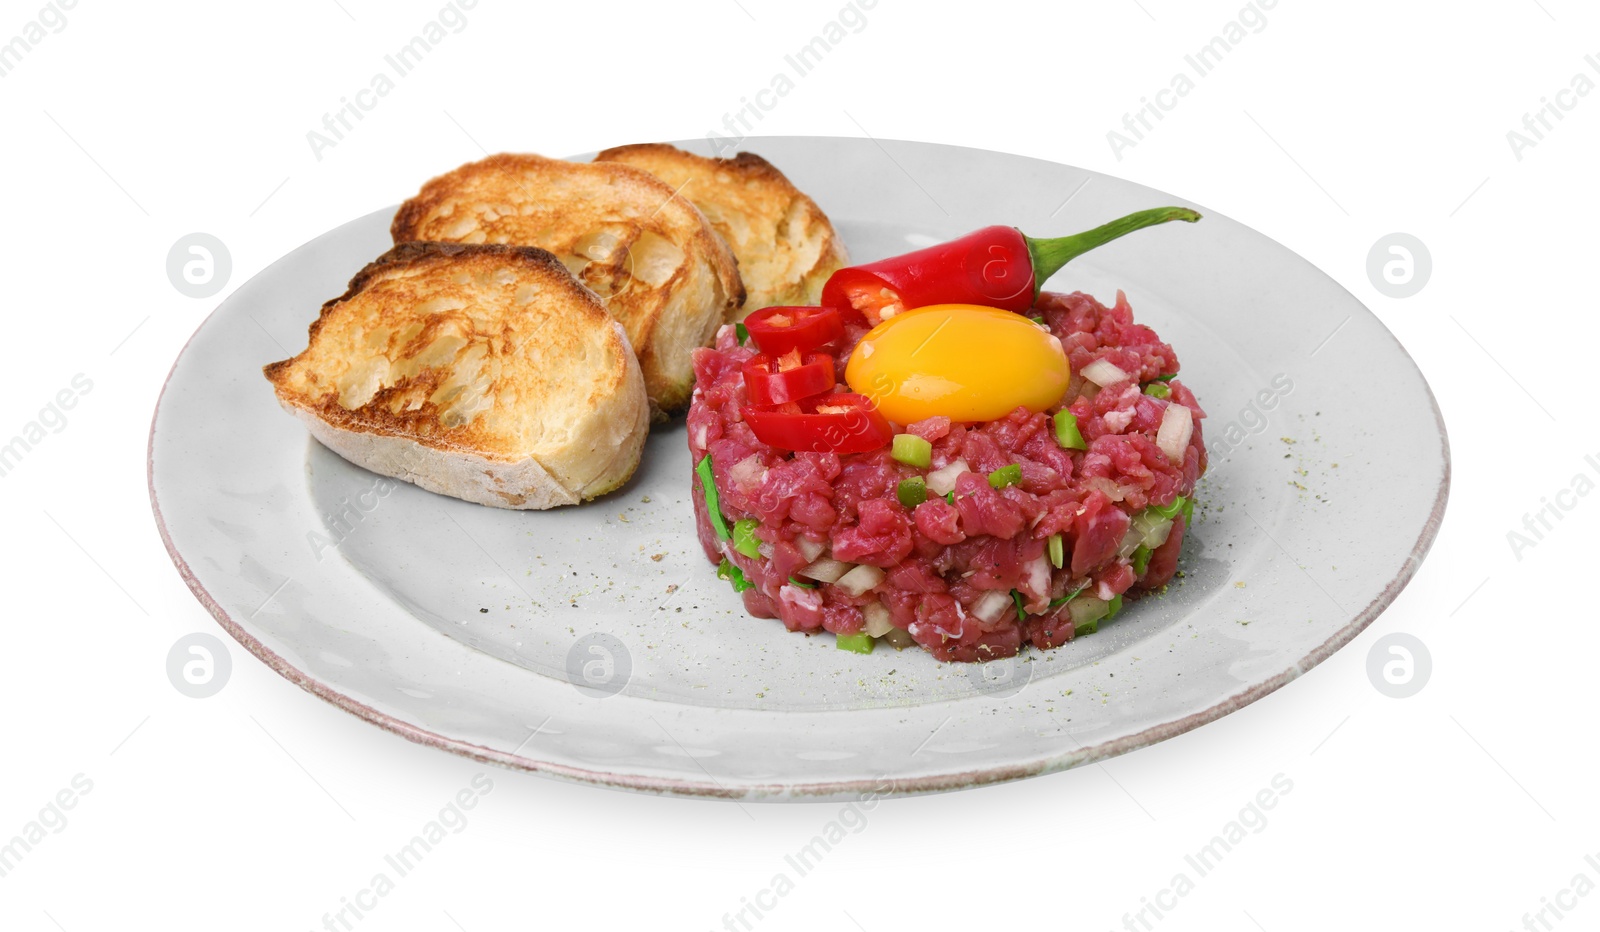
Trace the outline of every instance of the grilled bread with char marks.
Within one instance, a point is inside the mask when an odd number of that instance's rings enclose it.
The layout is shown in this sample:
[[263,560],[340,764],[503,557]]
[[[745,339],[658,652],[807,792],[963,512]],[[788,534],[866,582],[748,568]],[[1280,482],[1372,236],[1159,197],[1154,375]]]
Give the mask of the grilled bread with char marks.
[[553,253],[598,296],[623,327],[639,359],[649,397],[659,411],[668,412],[686,406],[693,388],[691,350],[709,344],[717,329],[733,316],[744,300],[744,290],[731,252],[699,211],[664,182],[638,168],[614,163],[575,163],[532,155],[499,154],[468,164],[432,180],[400,208],[390,228],[394,242],[429,241],[537,246]]
[[307,350],[264,368],[282,406],[303,421],[317,440],[356,465],[456,498],[502,508],[541,509],[590,499],[621,486],[636,469],[648,428],[649,411],[642,373],[621,326],[556,257],[540,249],[513,246],[413,243],[395,247],[360,271],[341,297],[328,301],[310,327]]
[[769,305],[815,305],[827,277],[848,263],[846,250],[830,221],[814,201],[797,189],[780,171],[760,156],[745,151],[727,159],[706,158],[663,143],[624,146],[605,150],[595,157],[599,161],[632,165],[655,175],[699,208],[730,247],[737,261],[747,295],[740,316]]

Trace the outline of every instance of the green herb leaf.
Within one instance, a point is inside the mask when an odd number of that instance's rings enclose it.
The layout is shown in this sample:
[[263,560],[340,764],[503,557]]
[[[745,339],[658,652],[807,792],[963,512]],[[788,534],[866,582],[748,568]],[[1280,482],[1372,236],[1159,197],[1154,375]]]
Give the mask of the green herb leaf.
[[700,479],[709,517],[719,539],[726,540],[732,536],[720,510],[719,499],[715,484],[711,458],[708,453],[697,465],[695,470]]
[[1066,604],[1089,587],[1089,583],[1084,583],[1080,587],[1061,597],[1053,600],[1049,604],[1050,609],[1056,609]]
[[754,584],[749,581],[740,568],[725,557],[721,562],[717,572],[718,578],[726,580],[731,584],[735,592],[739,593],[754,588]]

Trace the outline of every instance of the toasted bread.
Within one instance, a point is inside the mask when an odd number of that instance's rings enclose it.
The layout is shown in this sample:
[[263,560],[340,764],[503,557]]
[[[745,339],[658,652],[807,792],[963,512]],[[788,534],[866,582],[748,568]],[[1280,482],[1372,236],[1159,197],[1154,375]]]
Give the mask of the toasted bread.
[[612,315],[621,322],[639,358],[650,400],[663,412],[687,405],[694,384],[690,350],[707,344],[743,302],[744,290],[731,253],[698,210],[653,175],[621,164],[575,163],[532,155],[500,154],[466,165],[429,182],[397,212],[390,231],[396,243],[421,240],[536,246],[554,252],[581,281],[599,295]]
[[503,508],[542,509],[589,499],[621,486],[636,469],[648,428],[648,406],[641,370],[622,329],[591,291],[579,284],[556,257],[536,248],[415,243],[395,247],[357,273],[345,294],[325,303],[309,331],[309,346],[297,356],[263,368],[283,407],[302,420],[321,443],[353,463],[452,497]]
[[734,252],[747,294],[740,316],[769,305],[814,305],[828,276],[848,262],[845,247],[827,217],[813,200],[798,190],[780,171],[760,156],[745,151],[727,159],[706,158],[666,144],[639,144],[604,150],[595,160],[632,165],[655,175],[698,207]]

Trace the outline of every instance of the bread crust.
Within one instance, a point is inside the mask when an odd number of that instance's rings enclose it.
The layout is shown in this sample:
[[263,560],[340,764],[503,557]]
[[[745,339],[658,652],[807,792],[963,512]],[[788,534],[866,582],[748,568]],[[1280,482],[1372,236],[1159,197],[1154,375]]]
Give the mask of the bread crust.
[[502,153],[463,166],[431,180],[399,209],[390,228],[395,243],[413,241],[501,243],[540,247],[556,255],[584,284],[594,290],[626,331],[639,359],[651,403],[664,412],[686,406],[693,388],[692,349],[710,344],[718,327],[735,316],[746,295],[732,252],[697,208],[652,174],[626,165],[569,162],[535,155]]
[[297,356],[263,367],[281,405],[302,421],[318,441],[353,463],[439,493],[495,507],[541,509],[588,500],[623,485],[636,469],[648,429],[649,410],[642,373],[622,328],[556,257],[540,249],[513,246],[410,243],[395,247],[358,272],[343,295],[326,302],[309,328],[308,347]]
[[631,165],[655,175],[697,206],[734,252],[747,293],[739,317],[767,305],[815,305],[828,276],[849,263],[844,244],[822,209],[767,160],[752,152],[741,152],[730,158],[707,158],[664,143],[647,143],[610,148],[598,154],[595,161]]

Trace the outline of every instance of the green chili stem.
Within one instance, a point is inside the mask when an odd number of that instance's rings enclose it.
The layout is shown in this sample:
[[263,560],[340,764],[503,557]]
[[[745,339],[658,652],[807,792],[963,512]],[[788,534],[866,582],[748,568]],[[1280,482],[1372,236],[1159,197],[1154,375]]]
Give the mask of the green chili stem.
[[1166,207],[1139,211],[1082,233],[1054,238],[1036,238],[1024,236],[1033,264],[1036,294],[1053,274],[1074,258],[1134,231],[1174,220],[1181,220],[1192,223],[1201,219],[1201,215],[1188,208]]

